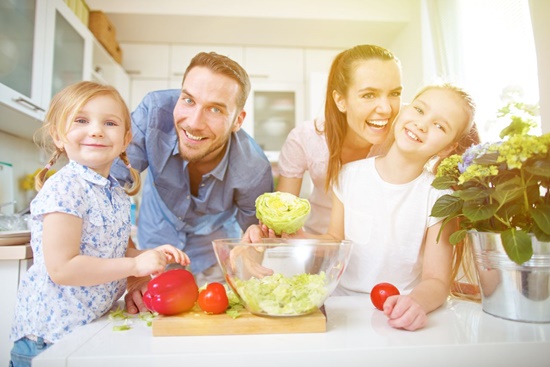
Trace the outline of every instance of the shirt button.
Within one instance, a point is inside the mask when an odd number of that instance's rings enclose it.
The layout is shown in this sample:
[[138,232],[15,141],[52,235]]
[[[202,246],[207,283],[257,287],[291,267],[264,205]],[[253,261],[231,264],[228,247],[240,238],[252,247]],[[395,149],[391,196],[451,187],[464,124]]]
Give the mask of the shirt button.
[[188,199],[189,201],[190,197],[188,194],[186,198],[187,199]]
[[202,182],[201,187],[204,187],[206,185],[203,183]]

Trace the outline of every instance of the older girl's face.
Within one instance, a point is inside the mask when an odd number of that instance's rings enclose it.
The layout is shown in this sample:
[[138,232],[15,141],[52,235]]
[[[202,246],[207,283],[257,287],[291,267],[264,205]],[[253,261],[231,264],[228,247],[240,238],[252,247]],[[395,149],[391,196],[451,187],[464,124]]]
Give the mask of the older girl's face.
[[348,126],[347,139],[359,139],[370,144],[379,144],[383,142],[389,132],[392,122],[400,110],[402,89],[401,70],[398,64],[393,60],[371,59],[357,62],[346,95],[340,95],[337,91],[332,94],[340,111],[346,114]]

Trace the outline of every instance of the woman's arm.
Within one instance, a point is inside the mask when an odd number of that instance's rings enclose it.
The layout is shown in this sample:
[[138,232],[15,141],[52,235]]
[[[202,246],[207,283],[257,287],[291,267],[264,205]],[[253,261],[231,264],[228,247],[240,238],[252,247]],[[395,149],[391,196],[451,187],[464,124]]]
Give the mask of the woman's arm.
[[290,193],[296,196],[299,196],[301,190],[302,182],[302,178],[291,178],[280,175],[276,189],[276,191],[277,191]]

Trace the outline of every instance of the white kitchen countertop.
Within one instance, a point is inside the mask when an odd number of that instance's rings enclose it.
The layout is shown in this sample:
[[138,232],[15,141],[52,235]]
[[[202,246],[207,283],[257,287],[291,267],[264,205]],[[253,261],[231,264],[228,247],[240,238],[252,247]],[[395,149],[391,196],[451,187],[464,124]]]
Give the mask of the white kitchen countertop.
[[451,301],[429,315],[429,325],[423,329],[413,332],[394,329],[387,325],[385,316],[373,307],[368,296],[354,297],[330,297],[325,304],[328,319],[326,333],[216,336],[152,336],[152,331],[145,322],[136,318],[130,331],[116,332],[112,330],[113,323],[105,317],[79,329],[38,356],[33,362],[33,367],[88,366],[129,366],[133,367],[208,366],[313,366],[317,367],[390,366],[404,365],[421,366],[500,366],[550,366],[550,323],[542,324],[516,322],[501,319],[483,312],[480,304],[464,301]]

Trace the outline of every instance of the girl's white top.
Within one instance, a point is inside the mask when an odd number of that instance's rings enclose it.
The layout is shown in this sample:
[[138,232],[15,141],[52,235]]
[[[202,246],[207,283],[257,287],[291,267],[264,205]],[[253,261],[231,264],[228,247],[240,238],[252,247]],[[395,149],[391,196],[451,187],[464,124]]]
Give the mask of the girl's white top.
[[[101,258],[119,258],[125,256],[130,232],[130,201],[123,189],[113,177],[105,178],[94,171],[71,160],[68,164],[48,179],[31,204],[31,244],[34,257],[33,264],[22,279],[19,288],[15,312],[15,319],[11,329],[10,340],[15,341],[28,335],[41,337],[54,343],[80,325],[84,325],[104,315],[123,294],[126,287],[126,279],[117,280],[109,283],[92,286],[65,286],[54,283],[50,278],[45,267],[42,243],[43,221],[46,214],[57,212],[76,216],[82,219],[80,254]],[[59,233],[59,240],[63,241],[63,233]]]
[[423,263],[423,243],[428,228],[443,219],[430,217],[432,206],[439,197],[450,192],[449,190],[438,190],[431,186],[434,175],[426,171],[412,181],[404,184],[391,184],[384,181],[377,172],[375,166],[375,157],[344,164],[339,177],[340,186],[334,188],[334,192],[344,205],[345,238],[355,242],[349,263],[333,295],[352,295],[370,292],[376,283],[387,282],[394,284],[402,294],[407,294],[420,282]]

